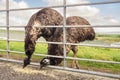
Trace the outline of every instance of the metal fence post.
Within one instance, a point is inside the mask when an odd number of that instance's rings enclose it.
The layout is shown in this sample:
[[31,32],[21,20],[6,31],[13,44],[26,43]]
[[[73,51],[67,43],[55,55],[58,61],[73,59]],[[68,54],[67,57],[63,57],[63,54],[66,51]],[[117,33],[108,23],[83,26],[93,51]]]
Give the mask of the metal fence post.
[[7,55],[7,59],[9,59],[10,58],[9,53],[9,45],[10,47],[9,42],[9,0],[6,0],[6,26],[7,34],[6,45]]
[[64,51],[63,49],[64,57],[64,68],[67,66],[66,61],[66,0],[62,1],[64,2],[64,7],[63,12],[64,16],[63,21],[64,25],[63,23],[63,43]]

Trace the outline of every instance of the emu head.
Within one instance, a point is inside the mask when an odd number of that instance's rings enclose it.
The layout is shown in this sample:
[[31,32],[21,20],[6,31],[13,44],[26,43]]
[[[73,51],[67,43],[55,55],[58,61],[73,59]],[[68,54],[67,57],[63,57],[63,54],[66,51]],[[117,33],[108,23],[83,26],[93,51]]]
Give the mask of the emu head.
[[[48,44],[48,53],[49,55],[58,56],[63,56],[63,49],[62,45],[54,44]],[[46,57],[48,58],[43,58],[40,63],[40,68],[44,67],[48,65],[58,65],[62,62],[63,58],[51,57]],[[52,39],[52,38],[51,37],[51,39]]]
[[44,67],[50,64],[50,59],[46,58],[43,58],[40,63],[40,70],[43,66]]
[[40,69],[43,67],[45,67],[49,65],[57,65],[61,63],[63,59],[59,58],[56,58],[51,57],[47,58],[43,58],[40,63]]

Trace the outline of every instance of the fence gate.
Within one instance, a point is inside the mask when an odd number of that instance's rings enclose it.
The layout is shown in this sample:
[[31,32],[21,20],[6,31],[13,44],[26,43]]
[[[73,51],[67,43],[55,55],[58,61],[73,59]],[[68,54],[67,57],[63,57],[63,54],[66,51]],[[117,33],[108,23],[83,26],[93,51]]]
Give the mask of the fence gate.
[[[65,38],[66,32],[66,8],[70,7],[81,6],[94,5],[113,4],[120,3],[120,1],[118,0],[109,1],[103,2],[85,3],[81,4],[71,4],[67,5],[66,2],[66,0],[62,1],[64,2],[63,5],[53,6],[46,6],[46,7],[53,8],[63,8],[64,24],[62,27],[63,27],[63,32],[64,36],[63,40],[64,39],[62,43],[58,42],[53,42],[37,41],[40,43],[44,43],[48,44],[46,43],[55,44],[63,44],[64,46],[64,55],[63,57],[61,56],[54,56],[42,54],[35,54],[33,55],[40,56],[52,56],[50,57],[64,58],[63,64],[65,65],[63,66],[48,66],[50,67],[60,69],[72,71],[85,73],[89,74],[93,74],[97,75],[110,77],[115,78],[119,78],[120,80],[120,75],[116,74],[103,73],[103,72],[90,71],[81,69],[78,69],[68,68],[66,63],[66,59],[75,59],[72,57],[67,57],[65,53],[66,53],[66,49],[65,46],[68,45],[75,45],[86,46],[97,47],[112,48],[117,48],[119,49],[120,47],[119,46],[105,45],[89,44],[81,44],[83,43],[79,44],[71,43],[66,43],[66,36]],[[24,28],[24,26],[20,27],[22,26],[12,26],[8,23],[11,23],[9,22],[10,18],[9,20],[10,17],[9,16],[10,12],[17,11],[29,10],[33,10],[37,9],[46,8],[44,7],[38,7],[30,8],[14,9],[10,9],[9,6],[9,0],[6,0],[6,9],[4,10],[0,10],[0,13],[4,12],[6,15],[6,26],[4,26],[0,25],[0,28],[7,28],[5,29],[6,35],[5,39],[4,37],[0,37],[0,40],[6,41],[6,49],[0,49],[0,52],[6,52],[7,57],[0,57],[0,60],[8,61],[17,62],[23,63],[23,61],[22,60],[18,60],[12,59],[10,57],[11,54],[9,53],[25,54],[24,52],[14,51],[13,52],[10,48],[10,43],[11,41],[20,42],[24,42],[24,40],[22,40],[10,39],[10,28],[15,28],[19,27],[20,28]],[[87,61],[93,62],[104,63],[116,64],[120,64],[120,62],[109,61],[101,60],[90,59],[82,58],[75,58],[76,60]],[[120,25],[106,25],[104,26],[96,25],[94,26],[93,24],[93,27],[120,27]],[[32,62],[31,64],[35,65],[39,65],[39,63]],[[2,46],[1,43],[0,46]]]

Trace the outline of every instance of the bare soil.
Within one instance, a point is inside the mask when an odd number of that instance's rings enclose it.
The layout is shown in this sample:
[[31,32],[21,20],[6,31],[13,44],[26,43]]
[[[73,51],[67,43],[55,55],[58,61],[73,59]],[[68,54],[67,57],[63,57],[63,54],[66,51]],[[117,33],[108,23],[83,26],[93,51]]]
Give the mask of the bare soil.
[[39,67],[29,66],[23,69],[22,66],[22,64],[14,63],[0,61],[0,80],[120,80],[120,79],[116,79],[112,78],[104,77],[94,75],[90,75],[81,73],[66,71],[54,69],[48,68],[44,68],[41,70],[39,70]]

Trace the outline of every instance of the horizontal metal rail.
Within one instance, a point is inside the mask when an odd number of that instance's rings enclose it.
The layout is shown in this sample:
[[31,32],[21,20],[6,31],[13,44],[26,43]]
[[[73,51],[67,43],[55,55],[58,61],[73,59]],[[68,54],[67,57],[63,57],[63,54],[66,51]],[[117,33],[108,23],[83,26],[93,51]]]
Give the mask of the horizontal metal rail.
[[8,10],[4,9],[6,10],[0,10],[0,12],[6,12]]
[[39,9],[46,8],[60,8],[65,7],[63,5],[60,5],[56,6],[50,6],[40,7],[36,7],[28,8],[24,8],[14,9],[4,10],[0,10],[0,12],[11,11],[16,11],[29,10]]
[[13,39],[9,39],[8,41],[19,42],[24,42],[24,40]]
[[[65,58],[62,56],[57,56],[53,55],[41,54],[35,53],[32,55],[39,56],[50,57],[61,58]],[[9,51],[12,53],[26,54],[25,53],[25,52],[13,51]]]
[[5,37],[0,37],[0,40],[7,40],[7,38]]
[[6,52],[8,50],[0,49],[1,52]]
[[49,67],[57,69],[66,70],[76,72],[84,73],[88,74],[101,76],[115,78],[120,79],[120,75],[114,74],[105,73],[101,72],[92,71],[88,70],[90,71],[86,70],[80,69],[66,68],[57,66],[47,66]]
[[[82,46],[92,47],[96,47],[109,48],[120,48],[120,46],[115,46],[110,44],[108,45],[99,44],[95,44],[81,43],[65,43],[67,45],[71,45]],[[44,41],[37,41],[37,43],[41,43],[50,44],[59,44],[63,45],[64,43],[62,42],[52,42],[46,41],[48,42]],[[22,40],[10,39],[8,40],[10,41],[23,42]]]
[[100,45],[102,44],[89,44],[79,43],[81,44],[73,43],[66,43],[66,45],[71,45],[84,46],[93,47],[97,47],[110,48],[120,48],[120,46],[107,45],[102,45],[104,44]]
[[0,28],[6,28],[6,26],[0,26]]
[[[65,43],[67,45],[72,45],[81,46],[94,47],[108,48],[114,48],[119,49],[120,47],[120,46],[115,46],[110,44],[108,45],[99,44],[95,44],[81,43]],[[63,45],[64,43],[62,42],[52,42],[46,41],[48,42],[44,41],[37,41],[37,43],[41,43],[50,44],[59,44]],[[13,39],[9,39],[8,41],[22,42],[24,42],[24,40],[19,40]],[[6,40],[7,39],[0,39],[2,40]]]
[[67,57],[65,58],[68,59],[72,59],[73,60],[74,59],[82,61],[88,61],[93,62],[106,63],[116,64],[120,64],[120,62],[112,61],[100,60],[92,59],[80,58]]
[[[77,72],[84,73],[88,74],[101,76],[114,78],[119,79],[120,79],[120,75],[116,74],[112,74],[100,72],[92,71],[88,70],[90,71],[86,70],[81,69],[83,70],[79,69],[67,68],[66,66],[66,68],[58,66],[48,66],[49,68],[53,68],[57,69],[70,71]],[[17,60],[12,59],[0,58],[0,60],[13,62],[22,63],[23,63],[23,61]],[[31,65],[37,66],[41,66],[39,65],[41,64],[37,63],[32,62]]]
[[[119,64],[120,64],[120,62],[112,61],[99,60],[92,59],[80,58],[69,57],[65,57],[66,59],[70,59],[73,60],[73,59],[82,61],[86,61],[95,62],[106,63]],[[57,56],[51,55],[39,54],[33,54],[39,56],[51,57],[60,58],[65,58],[62,56]]]
[[81,6],[82,6],[95,5],[100,5],[107,4],[111,4],[120,3],[120,1],[118,0],[114,1],[110,1],[98,2],[86,3],[78,4],[66,5],[66,7],[70,7]]
[[[98,28],[96,27],[100,28],[102,27],[105,28],[117,28],[115,27],[120,28],[120,25],[67,25],[64,27],[79,27],[77,28],[82,27],[91,27],[92,26],[94,28]],[[33,26],[37,28],[42,27],[52,28],[53,27],[58,27],[63,28],[63,25],[59,26],[48,26],[50,25],[46,26],[42,25],[44,26]],[[9,26],[9,28],[25,28],[27,26]],[[6,26],[0,26],[0,28],[6,28]]]
[[114,4],[112,3],[116,4],[114,3],[120,3],[120,1],[119,0],[115,1],[117,0],[113,1],[99,2],[89,3],[85,3],[73,4],[68,4],[70,5],[66,4],[68,5],[64,5],[50,6],[38,7],[30,8],[26,8],[14,9],[4,10],[0,10],[0,12],[10,11],[14,11],[27,10],[39,9],[46,8],[62,8],[66,6],[66,7],[70,7],[81,6],[93,5],[97,5],[110,4]]

